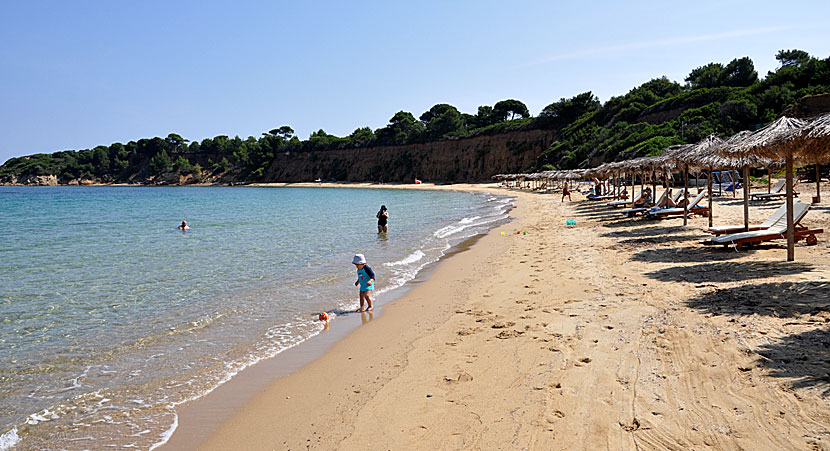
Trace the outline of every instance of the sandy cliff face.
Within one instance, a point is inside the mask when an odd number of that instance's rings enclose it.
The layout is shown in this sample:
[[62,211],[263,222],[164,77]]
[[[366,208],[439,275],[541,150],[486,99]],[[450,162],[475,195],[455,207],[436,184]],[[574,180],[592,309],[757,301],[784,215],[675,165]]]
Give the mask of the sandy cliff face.
[[548,130],[529,130],[501,134],[402,146],[390,146],[283,154],[277,155],[267,175],[268,180],[292,182],[310,181],[320,178],[325,180],[358,181],[411,182],[416,178],[431,182],[483,181],[498,173],[521,172],[531,166],[542,151],[551,145],[555,138],[555,132]]

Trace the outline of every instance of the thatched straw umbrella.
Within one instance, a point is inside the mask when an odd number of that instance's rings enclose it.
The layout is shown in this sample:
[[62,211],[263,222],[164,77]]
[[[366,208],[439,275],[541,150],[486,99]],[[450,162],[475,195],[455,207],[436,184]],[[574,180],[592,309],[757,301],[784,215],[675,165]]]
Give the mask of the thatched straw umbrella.
[[820,194],[820,164],[830,162],[830,113],[815,118],[801,129],[793,133],[793,147],[797,157],[801,161],[815,164],[816,178],[816,195],[814,199],[814,203],[820,203],[821,199]]
[[[629,172],[625,169],[623,161],[619,161],[611,163],[615,172],[615,177],[618,178],[615,185],[617,186],[617,196],[621,195],[623,190],[625,189],[625,184],[626,174]],[[631,198],[631,196],[628,197]]]
[[807,123],[801,120],[783,116],[775,121],[754,132],[734,145],[722,147],[725,155],[735,154],[742,155],[752,154],[769,158],[785,159],[786,165],[786,198],[787,240],[788,250],[787,261],[794,261],[794,255],[793,193],[793,163],[796,152],[803,147],[796,144],[795,138],[800,136],[800,131]]
[[[715,152],[715,150],[723,145],[724,141],[713,134],[706,137],[697,143],[683,147],[674,153],[670,158],[674,159],[684,170],[684,220],[683,224],[685,227],[688,223],[688,173],[690,168],[701,166],[699,162],[700,158]],[[712,206],[711,197],[711,184],[709,184],[710,189],[709,194],[709,213],[710,219]],[[711,180],[711,171],[709,175],[709,180]]]
[[[750,181],[749,170],[751,167],[764,166],[768,166],[772,163],[769,159],[751,154],[742,154],[744,155],[718,153],[716,148],[711,154],[703,157],[699,160],[700,164],[710,168],[710,175],[713,168],[726,169],[743,169],[744,187],[743,191],[744,205],[744,222],[745,230],[749,230],[749,215]],[[724,147],[734,146],[750,136],[753,132],[745,131],[741,131],[723,143]],[[712,225],[711,212],[710,208],[710,228]]]
[[641,194],[643,190],[645,185],[645,170],[648,166],[648,157],[641,157],[621,162],[621,166],[632,173],[632,197],[634,192],[634,172],[640,172],[641,178]]
[[669,157],[677,150],[674,145],[660,155],[644,158],[641,164],[651,170],[652,178],[652,187],[656,202],[657,183],[659,178],[658,174],[662,174],[664,177],[668,177],[667,172],[674,168],[676,162]]
[[713,227],[713,194],[712,186],[715,168],[722,168],[725,160],[717,157],[717,150],[720,146],[724,145],[724,141],[714,135],[711,135],[702,141],[708,144],[694,147],[681,154],[682,159],[693,163],[699,167],[708,169],[707,180],[708,207],[709,211],[708,219],[709,227]]

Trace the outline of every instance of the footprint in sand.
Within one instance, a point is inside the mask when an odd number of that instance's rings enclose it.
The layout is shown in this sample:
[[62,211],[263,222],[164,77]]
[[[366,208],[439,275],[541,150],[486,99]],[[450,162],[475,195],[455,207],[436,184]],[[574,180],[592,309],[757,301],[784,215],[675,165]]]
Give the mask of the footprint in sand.
[[479,328],[475,328],[471,329],[462,329],[456,332],[460,336],[466,336],[474,334],[479,331]]
[[508,339],[515,338],[521,336],[524,332],[519,331],[515,330],[505,330],[497,334],[496,338],[503,339]]
[[473,376],[465,372],[461,372],[455,376],[444,376],[444,382],[452,384],[464,382],[468,382],[473,380]]

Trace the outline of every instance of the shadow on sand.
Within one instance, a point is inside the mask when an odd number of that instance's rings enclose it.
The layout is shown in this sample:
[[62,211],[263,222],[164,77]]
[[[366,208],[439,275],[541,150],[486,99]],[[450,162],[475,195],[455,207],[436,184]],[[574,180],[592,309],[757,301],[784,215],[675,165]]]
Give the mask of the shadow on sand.
[[[714,315],[760,315],[789,318],[801,315],[815,315],[825,312],[830,312],[830,282],[781,282],[779,283],[763,283],[717,290],[686,301],[687,306]],[[825,320],[821,319],[822,325]]]
[[671,235],[686,234],[691,231],[695,232],[697,236],[703,237],[705,235],[701,233],[697,233],[697,231],[692,229],[684,228],[681,226],[661,226],[656,225],[652,226],[647,226],[627,230],[608,232],[600,235],[604,237],[615,238],[652,237],[655,237]]
[[[723,262],[738,259],[754,252],[753,248],[749,250],[744,250],[739,253],[731,250],[725,250],[718,247],[704,246],[688,246],[686,247],[679,247],[652,249],[643,250],[632,255],[630,260],[651,263],[666,263]],[[700,236],[692,237],[681,237],[673,241],[690,240],[701,240]]]
[[[650,278],[665,282],[687,282],[694,283],[717,282],[730,282],[745,281],[783,275],[799,274],[814,269],[813,265],[797,262],[777,262],[754,261],[750,262],[710,262],[687,266],[674,266],[644,274]],[[672,262],[679,262],[683,260],[673,259]]]
[[765,283],[717,290],[685,301],[689,307],[714,315],[746,316],[759,315],[798,320],[784,324],[815,326],[815,329],[789,335],[760,346],[756,351],[760,356],[758,363],[770,369],[770,377],[791,379],[787,384],[793,388],[817,388],[823,397],[830,396],[830,314],[830,282],[809,282],[793,282]]
[[822,328],[812,330],[787,336],[768,344],[763,345],[756,351],[762,356],[760,363],[770,369],[770,377],[794,379],[788,384],[794,388],[815,388],[821,391],[823,397],[830,397],[830,330]]

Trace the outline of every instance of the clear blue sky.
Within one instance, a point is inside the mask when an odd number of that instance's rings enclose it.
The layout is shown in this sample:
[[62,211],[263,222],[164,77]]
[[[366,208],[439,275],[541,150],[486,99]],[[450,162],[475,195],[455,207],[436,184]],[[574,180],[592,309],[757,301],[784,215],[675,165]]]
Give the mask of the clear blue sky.
[[174,133],[197,140],[218,135],[256,136],[280,125],[290,125],[303,140],[318,128],[343,137],[359,127],[382,128],[399,109],[419,115],[437,103],[450,103],[465,113],[510,97],[524,101],[534,115],[551,102],[591,89],[603,102],[653,78],[664,75],[680,82],[692,69],[710,62],[726,63],[736,57],[751,56],[761,77],[778,66],[773,56],[779,49],[800,49],[820,58],[830,57],[830,1],[786,2],[732,0],[685,2],[643,1],[612,2],[494,1],[278,1],[5,1],[0,4],[0,162],[14,156],[103,145]]

